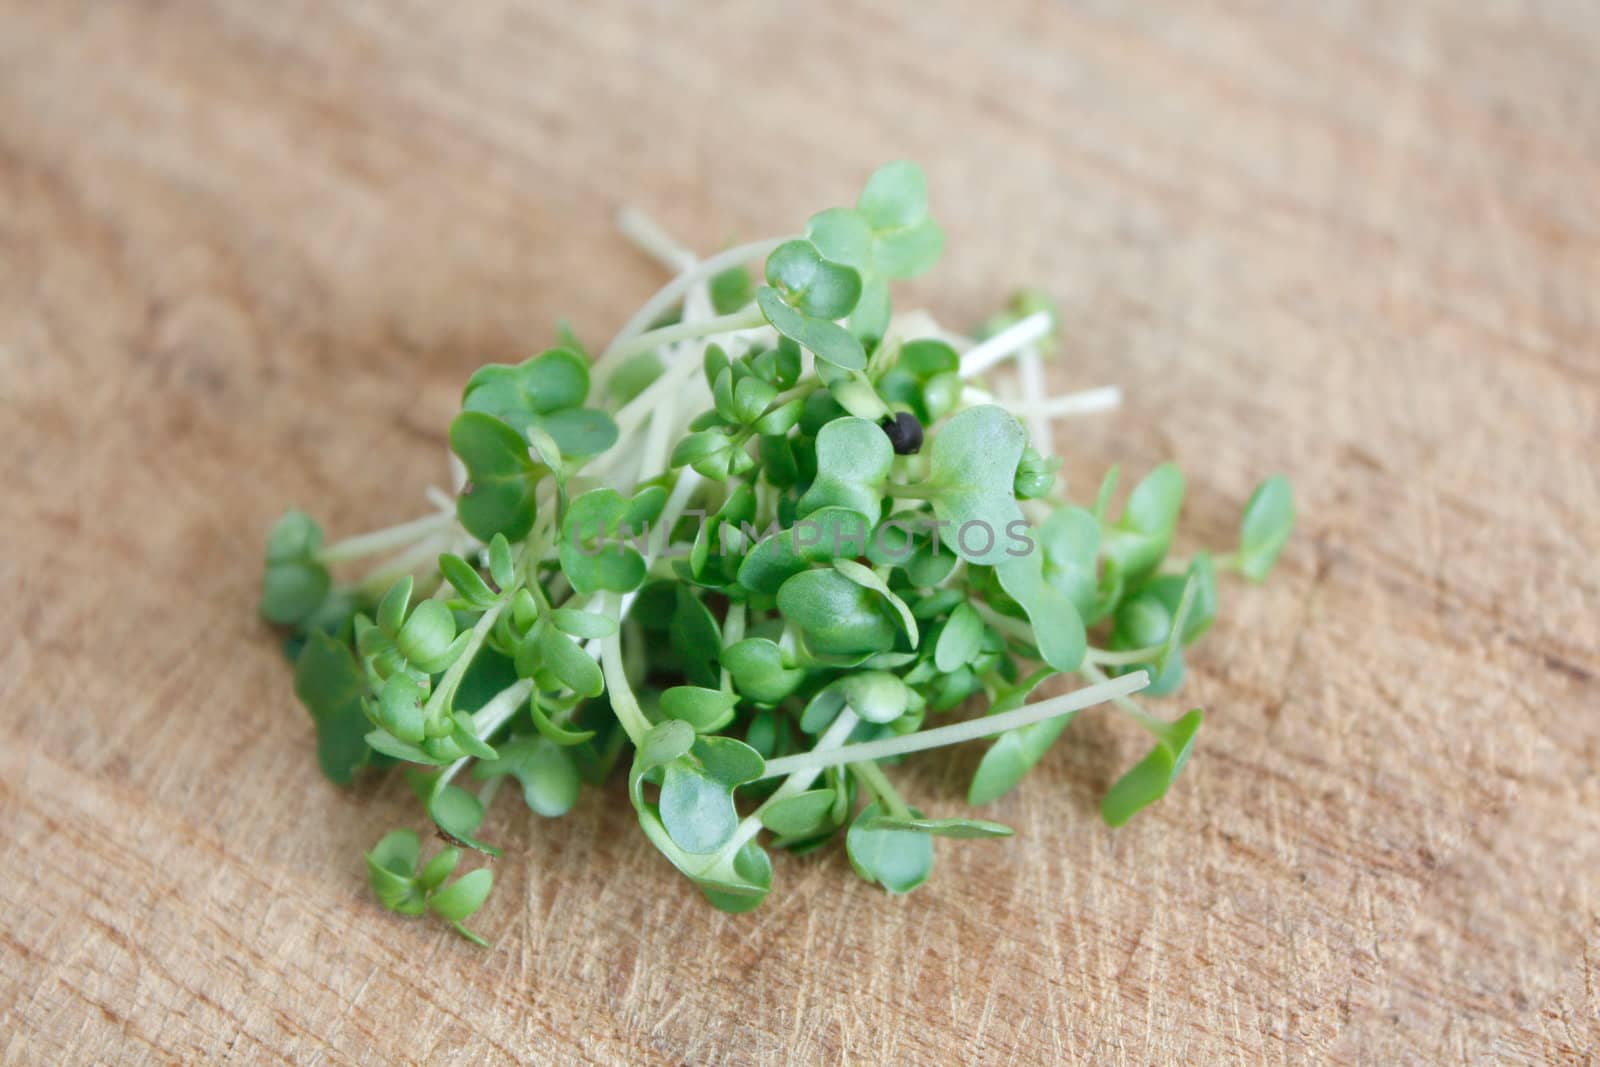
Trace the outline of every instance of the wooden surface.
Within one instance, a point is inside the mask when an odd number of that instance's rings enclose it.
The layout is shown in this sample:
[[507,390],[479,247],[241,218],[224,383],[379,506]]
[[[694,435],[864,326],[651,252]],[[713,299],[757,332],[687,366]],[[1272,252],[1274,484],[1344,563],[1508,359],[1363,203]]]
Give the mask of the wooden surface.
[[[0,1044],[7,1062],[182,1061],[684,1062],[1316,1063],[1594,1062],[1600,994],[1600,35],[1600,11],[1586,2],[1085,5],[881,7],[659,4],[122,2],[0,1],[0,632],[4,867],[0,867]],[[322,782],[276,641],[253,615],[263,531],[291,503],[314,511],[336,536],[407,518],[442,475],[443,427],[471,369],[537,351],[560,316],[600,342],[662,278],[613,231],[614,208],[632,199],[700,249],[792,228],[897,155],[922,160],[949,235],[947,262],[906,295],[970,323],[1023,282],[1060,294],[1071,341],[1055,386],[1123,385],[1128,407],[1061,434],[1080,490],[1116,460],[1140,469],[1171,456],[1190,472],[1187,543],[1224,542],[1252,482],[1278,468],[1295,477],[1304,522],[1268,588],[1227,587],[1224,619],[1194,657],[1190,697],[1211,710],[1195,757],[1170,799],[1116,833],[1099,826],[1094,799],[1143,748],[1136,730],[1104,713],[1084,715],[1025,788],[989,810],[1021,831],[1013,842],[946,842],[930,885],[900,900],[858,883],[840,854],[778,862],[778,890],[753,916],[718,915],[642,841],[620,791],[590,795],[559,823],[497,807],[491,834],[507,845],[480,952],[433,925],[392,918],[370,901],[358,852],[417,812],[394,781],[342,792]],[[956,811],[974,754],[928,757],[901,777],[929,810]]]

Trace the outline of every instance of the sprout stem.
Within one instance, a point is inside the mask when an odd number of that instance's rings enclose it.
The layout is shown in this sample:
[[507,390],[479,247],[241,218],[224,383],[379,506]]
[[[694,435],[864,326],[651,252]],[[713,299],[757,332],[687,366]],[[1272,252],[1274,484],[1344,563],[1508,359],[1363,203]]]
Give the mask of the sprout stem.
[[813,751],[775,759],[767,763],[763,778],[814,770],[819,772],[827,767],[883,759],[990,736],[1111,700],[1117,700],[1146,687],[1150,680],[1146,672],[1139,671],[1113,679],[1106,679],[1076,691],[1010,711],[906,735],[849,745],[827,752]]
[[696,281],[709,278],[731,267],[740,265],[752,259],[763,258],[783,243],[794,238],[786,236],[753,242],[730,249],[701,261],[675,278],[644,303],[629,319],[595,364],[592,374],[597,386],[602,388],[614,367],[623,357],[617,353],[630,339],[641,333],[665,311],[680,299]]
[[324,564],[346,561],[408,545],[453,523],[455,519],[453,511],[441,511],[390,527],[343,539],[326,546],[315,555]]
[[622,233],[637,246],[670,270],[680,272],[691,270],[696,265],[697,256],[674,239],[648,214],[634,206],[625,206],[618,213],[617,224]]
[[636,335],[617,345],[615,359],[622,360],[678,341],[700,339],[718,334],[756,328],[766,324],[765,317],[758,306],[753,305],[739,311],[697,322],[681,322]]
[[1043,311],[1034,313],[975,346],[961,356],[959,375],[964,380],[975,377],[1002,361],[1015,355],[1024,348],[1046,336],[1052,327],[1052,317]]

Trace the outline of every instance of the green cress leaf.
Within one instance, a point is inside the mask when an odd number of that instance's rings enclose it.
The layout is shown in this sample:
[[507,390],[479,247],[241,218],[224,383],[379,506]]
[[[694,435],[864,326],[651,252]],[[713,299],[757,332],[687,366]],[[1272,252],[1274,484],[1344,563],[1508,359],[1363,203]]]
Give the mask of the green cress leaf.
[[568,812],[576,802],[580,791],[581,781],[577,768],[567,749],[543,736],[517,738],[497,745],[498,758],[480,762],[473,767],[474,779],[485,780],[504,775],[511,775],[521,784],[525,802],[532,811],[546,818],[558,817]]
[[764,704],[775,704],[794,692],[805,678],[805,672],[790,666],[776,642],[763,638],[749,638],[729,646],[722,653],[722,663],[729,670],[738,691],[747,699]]
[[506,593],[517,585],[516,565],[508,542],[502,534],[496,534],[490,541],[488,554],[490,575],[501,594]]
[[559,554],[562,568],[575,590],[586,595],[603,590],[622,593],[635,590],[647,575],[645,561],[629,541],[643,536],[646,531],[628,520],[633,514],[632,503],[610,488],[598,488],[585,493],[570,502],[565,518]]
[[462,854],[457,848],[446,848],[433,857],[417,875],[417,884],[426,891],[431,891],[437,888],[452,874],[459,863]]
[[1007,558],[995,566],[995,574],[1004,590],[1026,613],[1032,626],[1037,646],[1046,663],[1059,671],[1074,671],[1081,665],[1087,650],[1087,635],[1083,621],[1073,604],[1059,589],[1044,580],[1042,573],[1043,554],[1036,548],[1023,555]]
[[847,675],[836,683],[839,693],[856,714],[865,721],[882,724],[890,723],[900,718],[912,704],[916,694],[897,676],[887,671],[875,670],[860,670]]
[[754,592],[774,594],[786,579],[808,568],[811,563],[828,563],[843,551],[870,544],[868,520],[859,512],[847,507],[829,506],[815,509],[794,525],[768,535],[751,548],[741,562],[737,573],[739,584]]
[[1203,711],[1194,708],[1177,721],[1167,724],[1158,737],[1158,744],[1144,759],[1115,782],[1102,801],[1101,812],[1105,823],[1112,827],[1120,826],[1141,809],[1164,796],[1187,761],[1196,735],[1203,721]]
[[1193,582],[1194,591],[1189,609],[1185,617],[1181,640],[1186,645],[1193,643],[1207,630],[1215,619],[1218,608],[1218,598],[1214,565],[1209,554],[1202,551],[1196,554],[1184,575],[1170,574],[1160,575],[1148,581],[1141,591],[1154,596],[1176,617],[1185,587]]
[[428,902],[429,910],[447,920],[458,922],[468,918],[479,909],[486,899],[492,887],[493,877],[490,868],[480,868],[464,875],[444,889],[431,896]]
[[377,719],[383,729],[401,741],[419,745],[426,737],[423,703],[428,694],[424,687],[408,675],[396,674],[386,680],[377,698]]
[[1272,568],[1292,531],[1295,515],[1292,487],[1288,478],[1280,474],[1265,479],[1255,490],[1245,508],[1241,526],[1237,565],[1242,574],[1254,581],[1264,581]]
[[426,805],[430,817],[446,838],[457,844],[495,856],[501,855],[501,850],[478,840],[473,836],[483,819],[485,809],[474,794],[456,785],[432,786],[426,795]]
[[[846,835],[847,852],[853,868],[864,880],[882,885],[888,891],[895,894],[907,893],[921,885],[931,874],[933,859],[933,840],[929,834],[899,829],[873,829],[872,824],[881,815],[879,805],[875,802],[863,808],[852,823]],[[912,808],[913,815],[921,818],[921,813]]]
[[666,764],[660,790],[659,811],[662,822],[675,844],[687,852],[701,855],[714,852],[731,839],[740,821],[731,795],[737,786],[760,776],[765,764],[758,752],[741,742],[727,737],[700,737],[689,752]]
[[331,577],[326,568],[315,556],[322,544],[322,532],[319,526],[303,512],[293,509],[280,518],[269,533],[259,612],[267,621],[281,625],[299,625],[315,615],[326,599],[332,587]]
[[785,618],[803,631],[813,650],[819,654],[845,656],[891,650],[895,645],[896,626],[890,620],[879,597],[835,570],[812,570],[793,576],[777,592],[778,608]]
[[847,329],[827,320],[808,317],[785,303],[782,296],[773,287],[761,287],[756,294],[756,301],[768,321],[777,331],[810,351],[820,359],[845,369],[860,370],[866,367],[866,353],[859,339]]
[[715,879],[702,877],[695,879],[707,900],[720,910],[732,913],[748,912],[758,906],[765,898],[771,887],[772,869],[770,856],[753,840],[741,847],[725,870],[717,870]]
[[717,665],[723,657],[721,632],[715,619],[701,600],[685,584],[679,584],[674,593],[674,606],[669,628],[670,645],[687,680],[692,684],[713,688],[721,684]]
[[823,507],[843,507],[859,513],[874,524],[881,507],[882,489],[894,462],[893,448],[888,438],[876,424],[862,418],[842,417],[828,423],[816,437],[817,472],[811,486],[800,499],[797,512],[803,518]]
[[1098,601],[1098,571],[1097,560],[1100,538],[1100,523],[1090,511],[1076,506],[1067,506],[1054,511],[1036,533],[1038,549],[1043,555],[1042,573],[1045,580],[1069,600],[1086,623],[1093,620]]
[[934,652],[935,664],[941,672],[949,673],[976,658],[979,651],[984,625],[976,610],[963,601],[951,613],[939,634]]
[[438,556],[438,564],[442,575],[456,589],[471,608],[481,610],[491,607],[498,599],[475,568],[456,555],[445,553]]
[[421,602],[414,608],[396,636],[396,645],[403,656],[417,668],[427,673],[433,673],[446,668],[453,659],[451,652],[457,633],[454,617],[448,607],[441,601],[430,599]]
[[857,270],[823,257],[814,244],[805,240],[792,240],[781,245],[770,254],[766,262],[766,280],[786,305],[805,317],[823,320],[836,320],[848,314],[859,300],[861,283]]
[[414,584],[413,575],[406,575],[394,583],[385,594],[375,612],[375,622],[380,631],[392,638],[399,630],[404,621]]
[[799,836],[817,833],[834,825],[832,815],[837,792],[831,788],[822,788],[802,792],[765,805],[758,814],[764,827],[782,836]]
[[707,733],[724,728],[733,719],[733,710],[739,699],[738,694],[696,686],[675,686],[663,692],[660,699],[660,712],[669,718],[687,722],[699,733]]
[[416,875],[420,839],[414,831],[398,829],[387,834],[365,855],[371,888],[380,902],[386,909],[407,915],[421,915],[426,909],[426,901]]
[[463,395],[462,410],[492,415],[526,437],[533,426],[553,437],[564,456],[593,456],[608,449],[617,439],[617,426],[602,412],[581,407],[589,388],[588,362],[579,354],[566,348],[553,348],[517,366],[491,364],[479,369],[470,379]]
[[1026,442],[1026,432],[1014,417],[996,405],[982,405],[957,413],[931,438],[929,487],[936,516],[951,526],[940,539],[970,563],[992,565],[1004,562],[1015,545],[1012,537],[1027,525],[1013,495],[1013,479]]
[[881,167],[871,175],[858,200],[857,209],[874,232],[873,259],[877,271],[890,278],[910,278],[925,272],[935,263],[943,248],[944,233],[928,216],[926,180],[920,167],[908,161],[895,161]]
[[583,639],[604,638],[618,631],[617,621],[608,615],[564,607],[553,610],[551,620],[557,629],[573,637]]
[[601,666],[569,637],[550,625],[539,629],[537,645],[543,664],[564,685],[583,697],[595,697],[605,690]]
[[576,730],[568,729],[553,722],[538,698],[530,702],[530,712],[536,729],[540,735],[563,747],[569,747],[581,744],[595,737],[597,732],[593,730]]
[[976,839],[1014,836],[1014,830],[1010,827],[1000,823],[987,820],[958,818],[929,819],[920,817],[910,818],[899,818],[887,815],[878,815],[862,828],[869,831],[904,831],[951,838]]
[[742,266],[735,266],[713,276],[709,283],[709,294],[716,313],[720,315],[730,314],[750,304],[754,298],[754,286],[749,272]]
[[325,632],[313,631],[308,637],[295,665],[295,693],[310,714],[316,729],[318,762],[325,776],[335,783],[347,785],[371,754],[364,738],[370,728],[361,703],[368,691],[367,679],[348,648]]
[[870,568],[848,558],[841,557],[833,561],[834,569],[856,584],[879,594],[898,616],[904,633],[912,648],[916,648],[921,640],[915,616],[901,597],[890,589],[886,581]]
[[529,455],[526,440],[508,425],[481,412],[463,412],[453,420],[449,433],[450,447],[467,468],[469,482],[458,498],[456,511],[464,529],[484,542],[501,533],[510,541],[522,541],[532,528],[535,516],[535,489],[542,468],[535,465]]
[[1175,464],[1165,463],[1155,468],[1131,492],[1121,520],[1103,530],[1101,551],[1130,584],[1156,570],[1167,552],[1181,507],[1185,488],[1185,479]]
[[[969,788],[967,802],[974,807],[987,804],[1008,792],[1038,763],[1077,713],[1072,712],[1053,717],[1002,734],[986,752],[979,764]],[[1036,687],[1055,673],[1049,669],[1041,669],[999,695],[992,702],[986,714],[993,715],[1021,707]]]

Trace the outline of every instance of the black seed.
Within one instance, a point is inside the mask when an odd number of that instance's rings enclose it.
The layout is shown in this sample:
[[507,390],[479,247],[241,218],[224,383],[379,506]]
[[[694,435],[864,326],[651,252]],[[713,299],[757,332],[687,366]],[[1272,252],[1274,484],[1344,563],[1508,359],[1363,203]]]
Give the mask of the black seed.
[[903,455],[915,454],[919,451],[923,441],[923,427],[915,416],[908,412],[900,412],[891,417],[886,417],[880,425],[889,439],[896,454]]

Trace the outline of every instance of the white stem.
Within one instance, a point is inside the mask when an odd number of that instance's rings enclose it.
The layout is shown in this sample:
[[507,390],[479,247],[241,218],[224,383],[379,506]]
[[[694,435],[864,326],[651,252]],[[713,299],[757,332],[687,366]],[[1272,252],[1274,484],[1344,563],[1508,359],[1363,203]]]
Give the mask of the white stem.
[[[527,700],[532,690],[533,682],[528,679],[522,679],[502,690],[482,706],[473,716],[473,732],[480,740],[485,741],[517,712]],[[442,776],[443,783],[447,784],[473,757],[468,756],[459,759],[446,768]]]
[[679,341],[704,339],[720,334],[761,327],[766,321],[761,309],[752,305],[739,311],[697,322],[683,321],[634,336],[615,346],[613,359],[622,360]]
[[[1029,345],[1022,350],[1018,358],[1019,383],[1024,396],[1043,397],[1047,395],[1041,356],[1036,345]],[[1035,409],[1021,414],[1027,419],[1032,446],[1046,459],[1054,454],[1054,436],[1048,412]]]
[[1139,671],[1010,711],[907,735],[850,745],[824,753],[815,751],[780,758],[767,762],[763,779],[849,763],[883,759],[990,736],[1122,697],[1146,687],[1150,681],[1146,672]]
[[343,539],[321,549],[316,557],[324,563],[342,562],[410,544],[452,523],[455,517],[452,508],[449,512],[441,511],[387,528]]
[[636,207],[627,206],[618,211],[617,224],[622,233],[643,251],[650,255],[670,270],[677,272],[688,271],[696,265],[697,258],[692,252],[677,242],[650,216]]
[[[733,838],[720,850],[720,854],[735,855],[743,845],[756,836],[762,828],[759,812],[778,802],[808,789],[828,764],[819,764],[814,767],[807,767],[791,772],[789,777],[763,803],[758,811],[742,820]],[[835,720],[819,738],[807,756],[821,756],[842,750],[845,741],[860,721],[854,710],[847,706],[841,709]],[[770,773],[764,777],[775,777]]]
[[707,258],[668,283],[641,306],[628,320],[601,356],[595,367],[597,387],[602,386],[618,357],[615,353],[623,345],[642,332],[665,311],[681,298],[696,281],[710,278],[727,269],[767,255],[794,236],[787,236],[748,243]]
[[959,373],[962,379],[971,379],[1044,337],[1052,327],[1052,318],[1046,311],[1034,313],[975,346],[962,355]]

